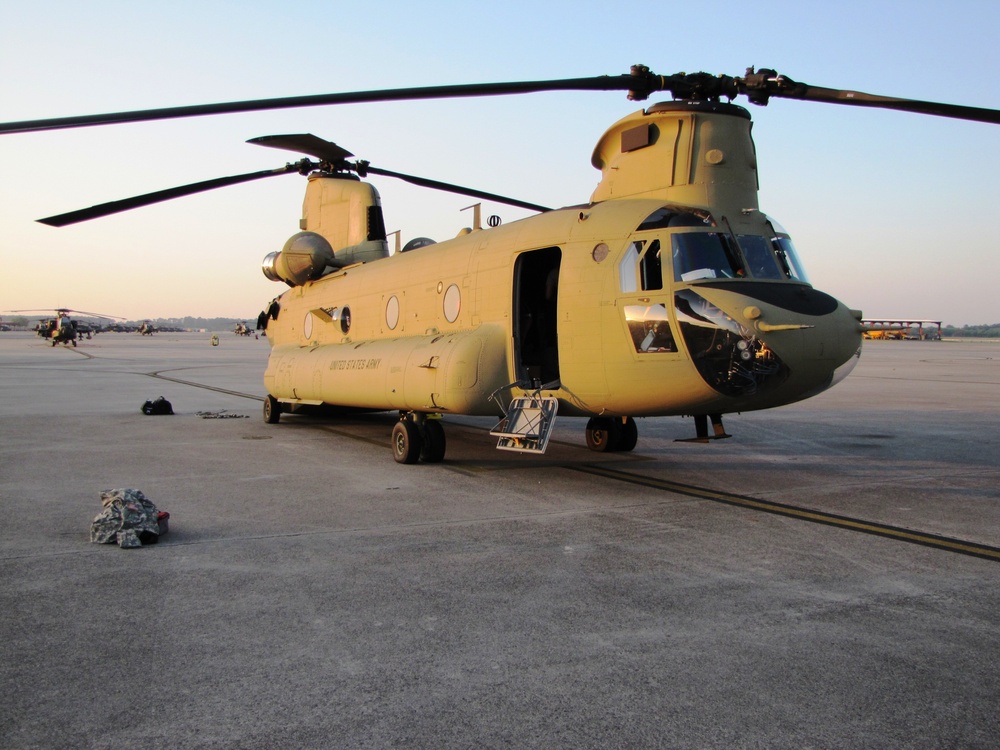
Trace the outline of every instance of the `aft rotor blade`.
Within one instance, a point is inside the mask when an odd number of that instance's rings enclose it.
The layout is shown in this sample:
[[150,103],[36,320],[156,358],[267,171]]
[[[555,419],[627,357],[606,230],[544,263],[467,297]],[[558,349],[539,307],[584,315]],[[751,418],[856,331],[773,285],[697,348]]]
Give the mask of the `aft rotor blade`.
[[507,197],[457,185],[378,168],[367,165],[363,165],[358,171],[368,173],[397,178],[415,185],[473,197],[540,212],[547,212],[552,210],[551,208]]
[[364,178],[368,173],[400,179],[415,185],[492,201],[504,204],[541,212],[549,212],[550,208],[512,198],[435,180],[373,167],[366,160],[351,164],[345,160],[354,154],[334,143],[309,133],[302,134],[272,135],[258,137],[248,140],[248,143],[306,154],[322,160],[339,170],[344,169],[354,171]]
[[616,76],[602,76],[555,80],[466,84],[360,91],[240,101],[79,116],[0,123],[0,134],[65,129],[130,122],[137,122],[222,114],[330,105],[428,99],[480,97],[564,90],[626,90],[634,93],[636,98],[646,98],[651,91],[663,89],[659,82],[664,78],[649,73],[646,68],[632,74]]
[[304,133],[303,134],[273,135],[263,136],[250,139],[246,143],[306,154],[330,163],[340,163],[354,154],[333,143],[312,134]]
[[301,164],[288,164],[281,168],[219,178],[167,189],[125,199],[109,202],[70,212],[37,220],[39,222],[50,226],[59,227],[70,225],[193,194],[273,176],[299,171]]

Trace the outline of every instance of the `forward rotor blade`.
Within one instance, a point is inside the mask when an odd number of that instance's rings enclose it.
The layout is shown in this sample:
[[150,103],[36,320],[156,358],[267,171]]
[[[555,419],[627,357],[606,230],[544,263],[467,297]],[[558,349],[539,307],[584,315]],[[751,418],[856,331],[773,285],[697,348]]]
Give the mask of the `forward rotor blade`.
[[1000,124],[1000,110],[882,96],[855,91],[834,89],[798,84],[799,88],[790,93],[781,92],[774,95],[781,97],[862,107],[878,108],[996,124]]
[[541,212],[547,212],[552,210],[551,208],[499,195],[457,185],[373,167],[366,164],[358,170],[368,173],[397,178],[415,185],[492,201],[499,203]]
[[716,76],[705,73],[658,75],[641,65],[635,65],[627,75],[533,81],[466,84],[374,90],[206,104],[102,114],[0,123],[0,134],[54,130],[120,123],[148,121],[233,113],[345,104],[450,98],[467,98],[555,91],[627,91],[629,100],[642,101],[655,91],[669,91],[675,99],[700,101],[745,95],[755,104],[765,105],[771,96],[889,109],[991,123],[1000,123],[1000,110],[878,96],[852,91],[822,88],[797,83],[770,70],[748,71],[746,77]]
[[562,90],[627,90],[635,93],[636,98],[644,98],[652,91],[661,89],[659,82],[663,77],[653,75],[646,69],[628,75],[588,77],[574,79],[467,84],[360,91],[206,104],[92,115],[32,120],[0,124],[0,134],[65,129],[128,122],[137,122],[231,113],[283,109],[329,105],[427,99],[480,97]]
[[161,202],[184,196],[250,181],[300,171],[301,163],[286,165],[280,169],[262,171],[214,179],[172,188],[129,198],[96,205],[91,207],[37,220],[39,222],[50,226],[59,227],[70,225]]

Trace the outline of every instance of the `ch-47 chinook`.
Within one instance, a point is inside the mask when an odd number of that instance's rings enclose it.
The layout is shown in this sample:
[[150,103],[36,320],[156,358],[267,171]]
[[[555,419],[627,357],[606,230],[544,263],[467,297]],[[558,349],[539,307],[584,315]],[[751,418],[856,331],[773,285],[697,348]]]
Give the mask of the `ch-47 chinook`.
[[[308,134],[267,136],[249,142],[312,156],[274,170],[211,180],[42,219],[47,225],[62,226],[201,191],[279,174],[299,173],[308,177],[300,231],[264,260],[264,274],[290,287],[268,304],[261,318],[272,348],[264,377],[266,422],[313,404],[400,413],[390,443],[397,462],[442,461],[446,441],[439,415],[503,415],[494,432],[502,449],[543,451],[555,414],[587,417],[586,442],[595,451],[629,451],[637,444],[636,417],[689,415],[695,418],[696,439],[726,437],[721,415],[775,407],[805,399],[830,387],[852,370],[861,354],[862,314],[811,286],[786,231],[759,208],[756,158],[749,111],[730,102],[739,94],[762,106],[775,97],[884,108],[1000,124],[999,111],[806,86],[769,70],[748,70],[743,78],[697,74],[658,75],[636,65],[627,76],[483,84],[331,94],[0,124],[2,133],[270,109],[391,100],[482,96],[554,90],[626,90],[631,100],[645,100],[654,91],[670,91],[673,99],[635,112],[611,126],[598,141],[591,160],[602,176],[587,203],[556,209],[374,167],[336,144]],[[367,175],[398,177],[413,183],[536,210],[540,215],[483,229],[479,217],[456,237],[437,243],[419,239],[390,254],[379,196]]]

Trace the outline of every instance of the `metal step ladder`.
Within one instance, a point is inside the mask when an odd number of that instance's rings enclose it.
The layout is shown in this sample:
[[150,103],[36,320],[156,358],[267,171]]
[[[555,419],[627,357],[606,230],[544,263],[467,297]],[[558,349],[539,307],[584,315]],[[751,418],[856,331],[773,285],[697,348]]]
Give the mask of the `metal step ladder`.
[[491,431],[491,435],[498,438],[497,448],[501,450],[536,453],[544,453],[547,447],[551,429],[557,413],[558,401],[555,397],[516,397],[510,403],[506,415]]

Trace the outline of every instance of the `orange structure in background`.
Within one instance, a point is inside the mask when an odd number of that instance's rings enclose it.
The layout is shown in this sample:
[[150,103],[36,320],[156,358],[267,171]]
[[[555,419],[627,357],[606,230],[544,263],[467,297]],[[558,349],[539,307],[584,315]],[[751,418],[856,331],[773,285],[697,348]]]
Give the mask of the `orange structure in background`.
[[[880,319],[865,319],[861,321],[865,329],[863,336],[867,339],[924,340],[941,340],[942,321],[932,320]],[[925,326],[932,327],[930,331],[925,331]]]

